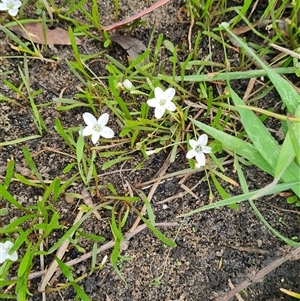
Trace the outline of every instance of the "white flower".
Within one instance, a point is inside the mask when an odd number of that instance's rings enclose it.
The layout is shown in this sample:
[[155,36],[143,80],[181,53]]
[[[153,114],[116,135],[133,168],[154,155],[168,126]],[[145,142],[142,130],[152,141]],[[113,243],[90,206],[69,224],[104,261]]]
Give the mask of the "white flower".
[[149,156],[156,153],[156,150],[146,150],[145,153]]
[[14,16],[15,16],[18,14],[18,10],[21,6],[22,4],[22,2],[18,0],[2,0],[2,3],[0,3],[0,11],[8,11],[9,15]]
[[173,111],[177,110],[175,104],[171,101],[173,98],[175,94],[175,89],[173,88],[169,88],[165,91],[161,91],[163,90],[159,87],[156,87],[154,91],[155,98],[149,99],[146,103],[151,107],[155,107],[155,110],[154,114],[157,119],[161,118],[164,114],[166,110]]
[[123,83],[122,83],[124,87],[128,90],[131,90],[133,87],[133,85],[130,80],[126,79],[125,79]]
[[112,129],[106,126],[107,123],[109,118],[109,114],[105,113],[100,116],[98,120],[91,114],[87,112],[83,114],[83,118],[87,126],[82,130],[80,134],[83,136],[87,136],[92,135],[91,141],[95,144],[96,144],[100,137],[101,136],[105,138],[111,138],[115,135]]
[[122,89],[120,90],[125,90],[125,89],[129,91],[131,91],[133,89],[133,85],[131,81],[127,79],[126,79],[122,82],[118,82],[117,86],[115,87]]
[[205,166],[205,153],[211,153],[211,147],[207,147],[206,145],[208,141],[208,137],[206,134],[202,134],[198,139],[197,141],[193,140],[194,139],[189,140],[189,143],[192,148],[186,155],[187,158],[190,159],[194,157],[195,157],[198,164],[197,163],[197,167]]
[[0,243],[0,264],[1,264],[8,259],[10,259],[12,261],[16,261],[18,259],[18,255],[16,251],[11,254],[9,254],[9,251],[13,245],[13,243],[9,241],[4,242],[6,243]]

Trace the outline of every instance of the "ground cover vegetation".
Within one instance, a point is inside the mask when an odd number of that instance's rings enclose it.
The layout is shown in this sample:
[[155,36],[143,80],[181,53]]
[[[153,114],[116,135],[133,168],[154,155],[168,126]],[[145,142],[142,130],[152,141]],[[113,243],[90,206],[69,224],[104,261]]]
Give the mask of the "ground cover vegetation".
[[[65,300],[97,300],[88,293],[82,283],[110,265],[115,276],[126,287],[128,280],[122,268],[131,258],[123,254],[129,240],[145,229],[169,252],[177,249],[177,237],[184,235],[182,226],[193,217],[212,210],[228,209],[230,214],[238,214],[246,203],[261,225],[281,244],[292,247],[286,252],[299,259],[299,231],[287,231],[283,234],[264,216],[257,205],[265,197],[279,195],[286,214],[296,214],[292,221],[299,226],[300,188],[300,49],[300,3],[296,1],[249,1],[237,2],[189,0],[183,1],[144,1],[136,7],[115,0],[108,4],[104,1],[71,0],[59,1],[50,0],[30,1],[0,0],[0,28],[5,38],[1,41],[0,102],[1,106],[0,129],[1,174],[0,179],[0,298],[22,300],[45,298],[51,293],[65,294]],[[176,44],[165,36],[163,18],[157,24],[150,21],[163,10],[168,5],[178,13],[171,18],[184,27],[185,38],[178,37]],[[46,85],[51,82],[51,72],[61,68],[64,86],[55,92]],[[158,188],[161,184],[179,178],[173,193],[166,198]],[[248,169],[255,175],[264,174],[268,183],[254,187],[249,184]],[[46,84],[35,85],[33,77],[41,65],[46,66]],[[243,287],[218,300],[227,300],[244,289],[244,299],[253,300],[245,292],[250,283],[244,283]],[[300,294],[282,286],[281,295],[300,299]],[[21,125],[17,123],[18,131],[8,116],[12,112],[19,114]],[[179,206],[180,199],[197,200],[190,207]],[[74,265],[85,263],[84,271],[79,277],[74,270]],[[165,266],[163,274],[153,278],[153,285],[158,285],[169,267]],[[162,212],[173,205],[176,209],[165,219]],[[138,31],[147,28],[147,40],[138,37]],[[188,186],[186,182],[191,175],[196,177],[196,184]],[[261,101],[269,95],[276,100],[261,105]],[[197,300],[182,291],[182,300]],[[155,201],[161,194],[161,205],[158,213]],[[53,147],[46,146],[49,140],[58,144]],[[75,258],[70,257],[70,250],[76,250]],[[101,231],[95,231],[98,223],[102,224]],[[210,292],[203,292],[210,299]],[[65,84],[71,78],[70,87]],[[67,297],[71,289],[73,297]]]

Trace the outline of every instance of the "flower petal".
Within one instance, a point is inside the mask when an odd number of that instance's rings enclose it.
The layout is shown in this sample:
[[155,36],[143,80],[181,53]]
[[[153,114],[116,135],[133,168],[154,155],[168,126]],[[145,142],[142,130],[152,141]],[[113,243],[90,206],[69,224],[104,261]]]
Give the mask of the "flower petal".
[[202,152],[205,153],[211,153],[211,147],[207,147],[205,146],[201,148]]
[[159,87],[156,87],[154,90],[155,99],[156,97],[159,101],[164,98],[164,94],[163,90]]
[[4,244],[4,248],[7,250],[9,250],[13,245],[14,244],[10,241],[6,241]]
[[123,83],[123,86],[128,90],[132,89],[133,85],[130,80],[126,79],[125,79]]
[[200,145],[202,147],[207,145],[208,140],[208,136],[206,134],[202,134],[198,139],[197,141],[199,146]]
[[10,255],[9,254],[9,259],[12,261],[17,261],[18,259],[18,255],[16,251],[14,252]]
[[151,107],[155,107],[159,106],[159,100],[157,98],[154,98],[147,100],[147,104]]
[[11,241],[7,241],[4,243],[0,243],[0,264],[2,264],[5,260],[9,259],[13,261],[16,261],[18,259],[18,255],[16,251],[11,254],[10,256],[9,252],[13,244]]
[[161,106],[157,106],[155,109],[155,110],[154,114],[156,119],[160,119],[164,114],[165,112],[165,108]]
[[197,152],[195,157],[197,162],[198,162],[199,166],[205,166],[205,155],[201,152]]
[[164,93],[164,99],[168,101],[173,99],[175,95],[175,89],[173,88],[168,88]]
[[169,101],[168,103],[167,101],[164,107],[168,110],[171,111],[175,111],[176,110],[176,106],[173,102]]
[[80,133],[80,135],[84,136],[88,136],[93,134],[94,131],[92,126],[86,126]]
[[191,149],[191,150],[187,152],[186,157],[187,159],[191,159],[191,158],[195,157],[196,154],[194,149]]
[[190,142],[189,143],[192,148],[195,149],[198,145],[197,141],[196,141],[192,139],[188,141]]
[[1,264],[6,260],[8,259],[8,253],[0,253],[0,264]]
[[17,8],[21,7],[22,3],[20,0],[16,0],[18,1],[15,1],[15,3],[14,7]]
[[6,247],[5,249],[4,243],[0,243],[0,254],[3,253],[7,252],[6,251]]
[[104,127],[107,123],[109,119],[109,114],[107,113],[102,114],[99,118],[97,123],[99,123],[97,124],[101,126],[99,127]]
[[83,118],[85,122],[87,125],[93,127],[96,123],[97,125],[97,121],[95,117],[90,113],[87,112],[83,114]]
[[114,133],[112,129],[106,126],[105,126],[101,129],[100,134],[100,135],[104,137],[104,138],[108,138],[108,139],[113,137],[114,135]]
[[8,8],[6,4],[4,3],[0,3],[0,11],[4,11],[8,10]]
[[100,132],[95,132],[95,130],[92,134],[91,141],[92,139],[93,144],[96,144],[98,141],[100,137]]
[[8,11],[9,15],[14,17],[15,16],[18,14],[18,9],[16,8],[12,9],[9,9]]

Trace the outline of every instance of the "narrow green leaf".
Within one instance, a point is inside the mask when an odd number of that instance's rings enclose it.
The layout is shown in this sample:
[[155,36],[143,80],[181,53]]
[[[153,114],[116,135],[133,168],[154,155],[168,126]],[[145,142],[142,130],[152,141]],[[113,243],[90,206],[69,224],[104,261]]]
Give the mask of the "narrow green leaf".
[[[193,215],[200,212],[208,210],[225,206],[250,199],[252,197],[260,191],[261,190],[255,190],[255,191],[232,197],[228,199],[224,200],[201,207],[184,214],[177,216],[178,217],[184,217]],[[268,195],[275,194],[282,191],[294,188],[295,186],[299,185],[300,181],[299,179],[298,181],[294,181],[289,183],[284,183],[276,185],[273,189],[268,192]]]
[[116,86],[114,79],[112,76],[109,76],[108,81],[109,79],[109,86],[110,88],[114,98],[117,102],[126,119],[131,120],[132,118],[129,110],[126,104],[121,97],[120,97],[118,92]]
[[29,214],[32,212],[25,207],[20,204],[6,189],[1,183],[0,186],[1,196],[14,206],[24,212],[25,212]]
[[65,264],[62,260],[55,256],[55,258],[62,272],[67,279],[71,282],[75,281],[74,280],[74,278],[71,272],[71,268]]
[[[276,166],[278,161],[281,148],[278,143],[273,137],[256,115],[250,110],[238,106],[244,104],[238,95],[229,87],[230,94],[235,105],[241,117],[241,121],[251,141],[255,147],[261,155],[268,163],[272,169],[272,172],[274,175]],[[295,181],[299,179],[300,169],[295,162],[291,162],[286,170],[282,175],[281,179],[285,182]],[[300,184],[298,187],[294,187],[293,190],[300,198]],[[255,162],[252,163],[256,164]]]
[[103,164],[101,169],[104,170],[105,170],[113,166],[118,163],[123,162],[127,160],[129,160],[133,158],[130,156],[126,156],[124,157],[119,157],[117,158],[104,163],[105,164]]
[[[249,203],[252,208],[258,217],[273,234],[281,239],[286,243],[292,245],[294,245],[295,242],[287,238],[282,235],[269,224],[255,205],[253,201],[250,199],[249,198]],[[248,193],[249,192],[247,183],[238,160],[235,160],[235,164],[239,178],[243,192],[246,193]]]
[[120,241],[124,239],[122,234],[118,226],[116,221],[115,216],[114,208],[113,208],[111,217],[111,221],[110,223],[112,232],[116,240],[120,240]]
[[49,254],[53,253],[56,249],[60,247],[64,241],[68,239],[78,228],[93,212],[93,210],[91,210],[88,212],[77,222],[59,239],[58,240],[55,244],[51,246],[52,247],[48,250],[48,254]]
[[73,282],[72,285],[74,288],[80,299],[80,300],[85,301],[91,301],[91,300],[84,291],[77,283]]
[[36,166],[28,149],[24,146],[22,148],[26,162],[33,173],[37,178],[41,184],[45,187],[45,184],[42,176],[38,170]]
[[18,277],[22,277],[27,272],[28,272],[30,265],[31,267],[33,255],[31,251],[31,244],[30,242],[27,246],[26,252],[25,253],[21,260],[18,270]]
[[256,62],[260,64],[260,65],[272,82],[274,86],[278,92],[282,100],[287,108],[288,112],[294,115],[297,107],[300,105],[300,96],[292,86],[283,78],[276,72],[267,67],[251,48],[238,37],[224,24],[224,26],[221,25],[225,30],[241,47],[243,49],[254,58]]
[[56,130],[61,136],[70,148],[74,151],[75,151],[75,147],[74,147],[76,144],[74,140],[69,136],[66,133],[63,128],[61,123],[59,119],[55,119],[55,126]]
[[[216,175],[212,172],[211,171],[210,175],[213,182],[217,190],[221,196],[223,200],[226,199],[228,199],[230,197],[229,195],[224,189],[219,182],[215,176]],[[230,208],[235,210],[239,208],[238,207],[237,204],[232,204],[231,203]]]
[[[8,188],[9,185],[13,176],[14,169],[15,163],[14,165],[14,160],[9,160],[7,164],[6,172],[4,181],[3,186],[6,188]],[[0,196],[0,200],[2,197],[2,193]]]
[[111,255],[111,261],[112,265],[116,265],[116,263],[117,263],[120,252],[120,240],[116,238],[115,241],[114,247]]
[[78,138],[76,145],[76,154],[77,162],[79,165],[81,161],[83,156],[84,144],[84,137],[81,135],[79,135]]
[[146,208],[150,223],[154,226],[155,226],[155,216],[150,202],[146,196],[143,192],[144,191],[139,191],[139,193],[141,196],[141,197],[145,204]]
[[15,173],[14,175],[16,179],[17,179],[22,183],[28,186],[31,186],[39,188],[43,188],[43,185],[38,183],[35,182],[37,181],[30,180],[21,175],[22,174]]
[[176,244],[173,240],[168,238],[160,231],[145,218],[140,214],[140,212],[133,207],[132,207],[135,212],[147,226],[153,233],[155,235],[159,238],[162,242],[171,247],[175,247],[176,245]]

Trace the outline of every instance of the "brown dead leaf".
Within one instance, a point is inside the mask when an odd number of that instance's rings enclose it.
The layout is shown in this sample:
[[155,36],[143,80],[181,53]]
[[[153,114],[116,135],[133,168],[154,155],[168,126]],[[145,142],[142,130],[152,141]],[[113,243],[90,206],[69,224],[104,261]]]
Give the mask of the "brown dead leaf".
[[[68,31],[58,27],[53,29],[46,28],[46,42],[44,38],[43,28],[41,23],[28,23],[22,25],[22,27],[18,25],[9,27],[9,29],[18,35],[28,40],[38,44],[49,45],[71,45]],[[77,45],[81,45],[81,42],[79,38],[75,37],[75,41]]]
[[147,48],[143,43],[143,42],[137,39],[126,36],[118,35],[111,35],[110,38],[112,41],[120,45],[128,54],[131,60],[132,61],[136,59],[140,54],[144,52]]
[[247,25],[248,26],[243,26],[232,29],[234,30],[231,31],[237,35],[241,35],[251,30],[253,29],[251,28],[255,28],[258,24],[259,26],[260,21],[257,21],[250,25],[253,27],[251,27]]

